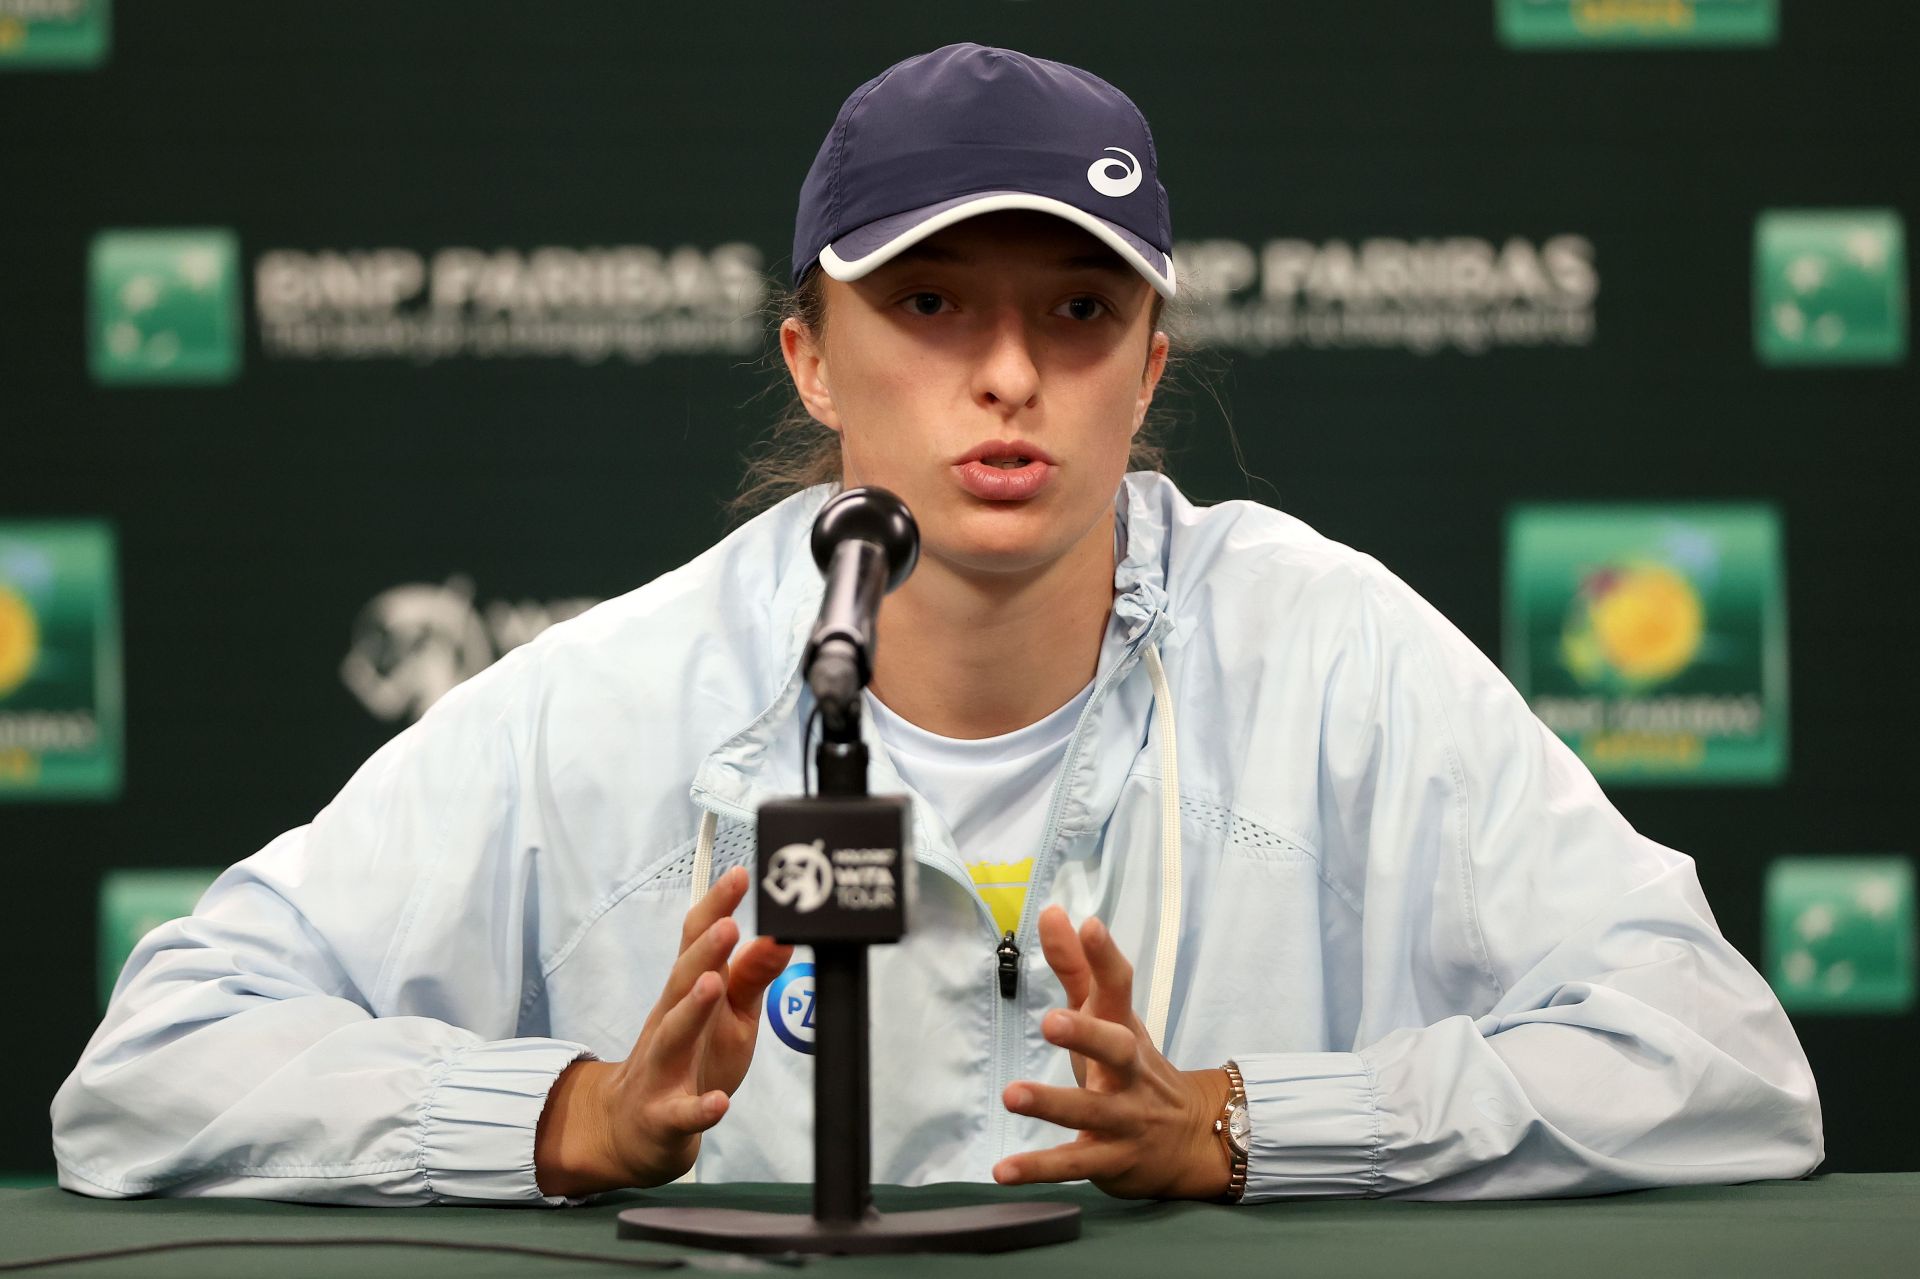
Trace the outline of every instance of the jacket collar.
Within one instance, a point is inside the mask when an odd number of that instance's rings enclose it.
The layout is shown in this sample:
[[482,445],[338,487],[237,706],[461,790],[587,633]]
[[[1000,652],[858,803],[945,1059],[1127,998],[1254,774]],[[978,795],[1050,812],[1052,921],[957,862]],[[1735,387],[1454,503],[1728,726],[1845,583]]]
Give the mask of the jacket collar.
[[[745,819],[765,800],[801,793],[801,730],[812,698],[801,677],[800,662],[824,593],[824,582],[808,554],[783,557],[789,567],[775,587],[770,613],[779,659],[774,668],[789,674],[762,711],[707,756],[696,771],[690,793],[696,805]],[[1130,675],[1147,643],[1157,642],[1174,628],[1167,595],[1168,510],[1174,490],[1170,479],[1151,471],[1127,474],[1114,500],[1119,548],[1114,577],[1116,593],[1113,615],[1121,627],[1122,649],[1112,671],[1102,673],[1086,715],[1097,713],[1101,687],[1116,686]],[[838,488],[833,484],[805,490],[775,508],[784,518],[768,521],[767,536],[804,536],[816,515]],[[861,729],[872,759],[871,781],[876,794],[902,788],[866,716]],[[1078,773],[1091,770],[1098,752],[1081,751]]]

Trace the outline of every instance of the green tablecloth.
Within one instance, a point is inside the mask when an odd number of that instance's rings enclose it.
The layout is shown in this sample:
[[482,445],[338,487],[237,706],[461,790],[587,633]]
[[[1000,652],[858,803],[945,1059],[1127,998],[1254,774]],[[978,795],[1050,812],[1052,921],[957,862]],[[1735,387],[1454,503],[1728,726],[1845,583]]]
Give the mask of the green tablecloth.
[[[975,1184],[876,1190],[881,1210],[948,1206],[1010,1198],[1070,1200],[1086,1210],[1080,1241],[988,1257],[814,1258],[797,1270],[775,1266],[769,1274],[965,1276],[1121,1279],[1142,1274],[1204,1279],[1224,1275],[1374,1276],[1585,1276],[1644,1279],[1654,1276],[1841,1275],[1847,1279],[1920,1273],[1920,1174],[1834,1175],[1802,1181],[1655,1191],[1582,1199],[1445,1204],[1359,1201],[1286,1202],[1252,1206],[1120,1202],[1084,1186],[1010,1190]],[[615,1217],[622,1208],[644,1203],[807,1210],[806,1186],[710,1185],[618,1192],[586,1207],[565,1210],[466,1208],[364,1209],[231,1200],[95,1200],[53,1188],[0,1191],[0,1262],[174,1240],[244,1237],[268,1239],[370,1236],[524,1245],[616,1257],[688,1255],[682,1250],[615,1238]],[[364,1247],[195,1249],[28,1270],[27,1275],[210,1276],[528,1276],[607,1276],[622,1270],[596,1262],[378,1245]]]

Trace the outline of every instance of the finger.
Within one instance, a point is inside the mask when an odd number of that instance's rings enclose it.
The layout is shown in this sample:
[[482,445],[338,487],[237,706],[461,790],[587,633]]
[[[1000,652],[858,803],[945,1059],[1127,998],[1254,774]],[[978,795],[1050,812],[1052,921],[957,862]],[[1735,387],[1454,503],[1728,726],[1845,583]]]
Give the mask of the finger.
[[680,1001],[702,972],[713,971],[723,977],[727,958],[739,938],[739,925],[730,918],[721,918],[713,923],[705,932],[682,951],[670,971],[660,999],[660,1004],[669,1006]]
[[663,1100],[655,1107],[655,1117],[660,1126],[666,1130],[689,1135],[707,1130],[719,1122],[729,1107],[730,1099],[724,1091],[716,1089],[702,1094],[680,1094]]
[[1130,1078],[1137,1062],[1138,1038],[1130,1027],[1100,1018],[1084,1010],[1077,1012],[1055,1009],[1043,1019],[1043,1033],[1050,1043],[1077,1053],[1119,1074],[1123,1080]]
[[787,968],[794,951],[794,946],[780,944],[765,936],[756,938],[735,955],[730,964],[728,976],[728,1001],[734,1013],[743,1018],[757,1018],[759,1014],[757,1006],[770,982]]
[[1070,1007],[1079,1008],[1088,996],[1091,983],[1091,972],[1079,937],[1074,930],[1064,909],[1056,905],[1044,909],[1037,923],[1044,956],[1062,984]]
[[1139,1128],[1136,1106],[1114,1095],[1097,1093],[1081,1088],[1056,1087],[1021,1081],[1008,1085],[1002,1101],[1012,1112],[1037,1118],[1069,1128],[1122,1136],[1135,1136]]
[[648,1072],[656,1079],[669,1080],[680,1078],[689,1071],[700,1038],[721,995],[722,983],[718,976],[702,971],[687,994],[665,1013],[646,1048]]
[[1129,1025],[1133,1019],[1131,996],[1133,968],[1099,918],[1089,918],[1080,929],[1080,937],[1094,980],[1094,990],[1085,1009],[1109,1021]]
[[1078,1140],[1060,1146],[1007,1157],[994,1166],[993,1173],[996,1181],[1006,1185],[1116,1177],[1130,1168],[1132,1157],[1127,1144],[1113,1142]]
[[731,868],[715,880],[707,892],[687,913],[683,921],[680,948],[683,952],[719,919],[730,916],[744,898],[749,882],[748,874],[744,865]]

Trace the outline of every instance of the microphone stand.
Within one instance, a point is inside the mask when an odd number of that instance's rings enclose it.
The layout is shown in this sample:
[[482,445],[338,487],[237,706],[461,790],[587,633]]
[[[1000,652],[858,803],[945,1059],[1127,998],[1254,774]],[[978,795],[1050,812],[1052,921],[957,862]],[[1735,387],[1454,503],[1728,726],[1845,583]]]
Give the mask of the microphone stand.
[[[868,753],[859,735],[859,681],[848,696],[836,695],[822,707],[823,735],[816,751],[819,796],[768,802],[758,812],[759,930],[784,942],[812,944],[815,960],[815,1176],[812,1216],[718,1208],[632,1208],[618,1214],[618,1237],[750,1253],[792,1252],[854,1254],[933,1252],[991,1253],[1071,1240],[1080,1234],[1080,1209],[1072,1204],[1012,1202],[886,1214],[872,1207],[870,1164],[868,944],[897,941],[905,930],[905,889],[911,886],[912,864],[906,853],[907,802],[903,796],[872,797],[867,790]],[[810,857],[827,864],[810,870],[876,869],[874,853],[893,851],[892,890],[879,905],[849,906],[837,874],[826,877],[833,896],[808,905],[820,881],[792,878],[792,867]],[[868,897],[881,897],[877,876],[866,875]]]

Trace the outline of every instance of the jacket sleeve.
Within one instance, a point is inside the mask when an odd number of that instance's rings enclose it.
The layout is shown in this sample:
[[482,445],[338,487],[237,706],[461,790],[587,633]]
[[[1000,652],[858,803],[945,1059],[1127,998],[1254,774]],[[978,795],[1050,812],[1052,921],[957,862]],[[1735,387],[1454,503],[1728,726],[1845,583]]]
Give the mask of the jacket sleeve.
[[1464,636],[1405,585],[1375,565],[1361,592],[1368,599],[1331,692],[1320,765],[1331,813],[1323,819],[1340,868],[1364,876],[1363,998],[1355,1051],[1241,1056],[1252,1126],[1248,1200],[1298,1195],[1371,1195],[1447,1199],[1582,1195],[1656,1186],[1801,1177],[1820,1163],[1824,1146],[1815,1080],[1787,1017],[1766,982],[1719,933],[1689,858],[1638,834],[1610,804],[1586,768],[1531,712],[1513,686]]
[[516,833],[517,743],[498,691],[512,685],[516,654],[453,693],[373,756],[320,815],[223,873],[189,916],[151,931],[128,959],[103,1020],[50,1107],[59,1185],[92,1196],[229,1196],[360,1205],[582,1202],[539,1194],[532,1140],[551,1083],[569,1062],[591,1054],[583,1045],[518,1033],[539,982],[535,854]]

